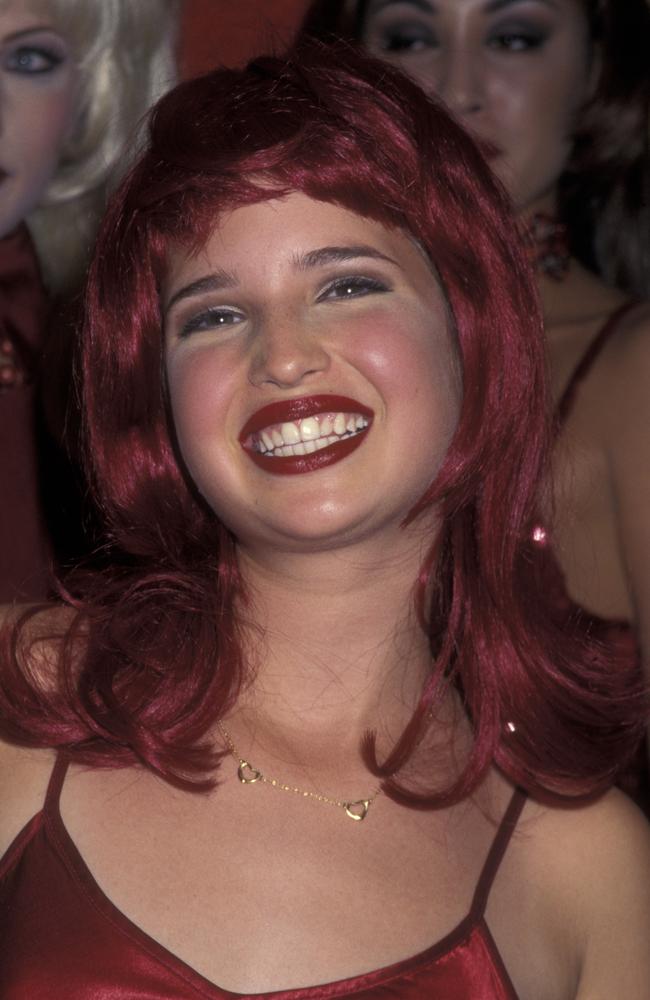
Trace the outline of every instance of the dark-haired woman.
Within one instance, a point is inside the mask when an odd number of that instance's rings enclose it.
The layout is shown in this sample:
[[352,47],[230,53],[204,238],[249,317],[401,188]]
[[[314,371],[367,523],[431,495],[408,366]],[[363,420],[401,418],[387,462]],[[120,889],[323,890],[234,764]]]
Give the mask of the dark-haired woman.
[[39,998],[314,998],[492,1000],[644,999],[650,977],[650,853],[646,821],[611,784],[635,746],[646,717],[634,669],[615,671],[578,628],[564,635],[546,606],[530,543],[546,449],[544,357],[534,291],[501,193],[463,130],[403,76],[360,54],[316,48],[287,61],[261,60],[242,71],[220,72],[180,86],[157,106],[148,149],[116,196],[105,222],[90,279],[84,345],[85,410],[92,478],[113,547],[114,567],[74,584],[64,633],[55,610],[25,618],[5,652],[0,688],[0,996]]
[[[650,178],[647,152],[649,87],[650,9],[644,0],[530,0],[493,4],[485,0],[355,0],[349,3],[315,1],[306,19],[305,30],[316,35],[342,34],[362,42],[370,51],[406,71],[428,91],[439,95],[465,127],[480,140],[494,170],[505,184],[527,228],[544,314],[558,435],[553,464],[554,503],[545,520],[552,525],[552,551],[547,551],[549,585],[571,620],[578,613],[598,637],[611,644],[616,659],[650,659],[650,308],[639,301],[650,296]],[[650,810],[647,767],[641,755],[625,780],[628,789]],[[540,527],[536,537],[548,548],[547,532]]]

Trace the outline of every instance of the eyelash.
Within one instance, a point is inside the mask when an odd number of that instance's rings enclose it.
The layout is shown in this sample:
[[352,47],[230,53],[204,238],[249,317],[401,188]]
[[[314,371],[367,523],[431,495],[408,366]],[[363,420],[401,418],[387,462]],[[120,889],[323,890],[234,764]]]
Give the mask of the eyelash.
[[[55,71],[64,61],[64,56],[50,48],[44,46],[30,45],[32,46],[22,45],[11,52],[5,59],[4,68],[10,72],[28,76],[44,75]],[[35,68],[30,64],[35,59],[41,63]],[[29,59],[30,65],[26,65]]]
[[[228,327],[237,325],[237,322],[242,320],[241,314],[232,309],[221,307],[211,307],[191,317],[181,326],[178,337],[182,338],[196,332],[199,332],[218,327]],[[227,320],[235,320],[231,323]]]
[[[349,299],[363,297],[370,294],[388,292],[389,288],[385,282],[368,276],[354,275],[337,278],[329,283],[317,298],[318,302],[338,299]],[[344,292],[341,296],[331,294],[340,291]]]
[[532,51],[541,48],[546,40],[546,36],[539,33],[528,30],[521,30],[513,29],[509,31],[506,30],[496,33],[488,39],[488,44],[490,48],[496,49],[516,54],[521,52]]
[[424,26],[412,25],[398,25],[387,28],[382,32],[380,44],[382,51],[394,53],[407,53],[421,51],[435,46],[435,38]]
[[[356,299],[371,294],[388,292],[389,288],[384,282],[372,277],[354,275],[335,279],[326,286],[316,299],[318,303],[329,301]],[[178,335],[180,340],[194,333],[201,332],[220,327],[229,327],[234,326],[243,321],[244,317],[234,309],[225,307],[211,307],[191,317],[181,326]],[[342,295],[335,294],[342,291]]]
[[[421,52],[427,49],[435,49],[439,47],[439,40],[426,26],[414,25],[398,25],[384,29],[381,37],[380,46],[383,52],[408,54]],[[500,30],[487,37],[487,47],[512,54],[517,54],[541,48],[546,40],[546,35],[535,30],[513,28]]]

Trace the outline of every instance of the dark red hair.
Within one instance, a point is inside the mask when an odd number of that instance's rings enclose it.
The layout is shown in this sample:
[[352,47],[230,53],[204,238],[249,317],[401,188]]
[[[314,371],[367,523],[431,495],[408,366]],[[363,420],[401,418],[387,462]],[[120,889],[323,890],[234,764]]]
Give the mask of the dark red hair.
[[416,592],[421,619],[431,638],[434,672],[419,709],[388,762],[376,764],[371,737],[365,741],[366,759],[393,796],[418,801],[389,778],[413,750],[431,706],[450,682],[459,688],[476,735],[471,760],[460,781],[425,801],[434,804],[466,795],[494,761],[514,780],[541,794],[544,789],[591,791],[607,785],[632,751],[643,723],[633,679],[605,663],[601,649],[585,647],[579,634],[562,637],[545,608],[536,580],[530,535],[549,445],[540,313],[505,197],[473,143],[439,106],[398,72],[346,46],[328,49],[312,42],[286,60],[263,57],[244,70],[223,70],[181,85],[161,100],[152,115],[149,146],[113,200],[101,231],[89,280],[83,348],[85,414],[91,481],[113,546],[113,566],[77,587],[77,629],[67,634],[61,658],[64,694],[35,693],[15,665],[8,686],[20,710],[8,715],[5,732],[14,739],[68,746],[86,763],[108,765],[140,762],[181,787],[205,787],[216,758],[205,739],[211,727],[232,706],[245,676],[235,605],[245,598],[237,571],[236,542],[196,493],[178,458],[165,392],[159,292],[170,247],[199,248],[224,210],[299,191],[409,232],[430,256],[446,295],[462,367],[464,392],[459,425],[439,474],[411,517],[435,503],[442,513],[442,530],[433,543]]

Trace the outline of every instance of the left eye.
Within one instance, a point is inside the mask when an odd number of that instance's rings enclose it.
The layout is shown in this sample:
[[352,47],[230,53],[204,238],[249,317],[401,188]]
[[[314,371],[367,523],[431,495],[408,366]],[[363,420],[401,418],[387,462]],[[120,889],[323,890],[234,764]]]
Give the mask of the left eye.
[[180,337],[184,337],[196,332],[198,332],[233,326],[243,322],[244,317],[239,313],[231,309],[221,308],[210,308],[188,319],[181,327],[179,333]]
[[533,51],[542,47],[545,42],[545,36],[531,31],[517,30],[509,31],[505,30],[493,35],[488,41],[488,47],[497,50],[513,53],[519,53]]
[[359,298],[374,293],[384,293],[389,290],[386,284],[378,279],[360,276],[353,276],[340,278],[328,284],[318,297],[318,301]]
[[12,51],[5,61],[5,68],[11,72],[28,75],[46,74],[56,69],[64,60],[60,54],[44,47],[30,46],[20,46]]

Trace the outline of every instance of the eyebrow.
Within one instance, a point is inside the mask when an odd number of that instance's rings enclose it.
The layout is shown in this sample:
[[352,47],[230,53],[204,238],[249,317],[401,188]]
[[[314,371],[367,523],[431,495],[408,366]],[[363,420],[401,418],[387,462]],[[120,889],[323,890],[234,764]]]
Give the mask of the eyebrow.
[[[293,256],[292,265],[296,270],[303,271],[333,263],[342,262],[360,258],[366,258],[383,260],[399,267],[397,261],[368,245],[363,244],[348,246],[327,246]],[[235,275],[225,270],[218,269],[203,276],[176,291],[164,306],[166,312],[180,301],[206,293],[235,287],[240,283]]]
[[361,244],[348,246],[327,246],[295,256],[293,260],[294,266],[299,270],[305,270],[333,263],[343,262],[359,258],[367,258],[387,261],[395,266],[399,266],[396,261],[369,245]]
[[38,33],[45,33],[45,32],[59,36],[60,32],[51,24],[38,24],[22,29],[21,29],[8,35],[2,40],[2,44],[11,43],[23,37]]
[[553,8],[557,7],[555,0],[489,0],[485,7],[485,11],[488,13],[493,13],[509,6],[513,6],[518,4],[531,2],[541,4],[541,5]]
[[178,302],[188,298],[194,297],[210,291],[218,291],[222,289],[235,287],[238,283],[237,279],[232,273],[219,269],[213,272],[201,277],[185,286],[184,286],[174,293],[165,305],[165,311],[167,311]]
[[[376,0],[376,2],[370,4],[370,11],[376,13],[387,7],[393,6],[399,2],[409,5],[429,14],[438,14],[439,10],[436,5],[435,0]],[[484,12],[489,14],[494,13],[506,7],[529,2],[538,3],[553,8],[557,6],[554,0],[488,0],[484,8]]]
[[377,0],[373,3],[371,0],[367,13],[376,13],[388,6],[394,6],[396,2],[404,2],[426,13],[435,13],[434,4],[426,0]]

